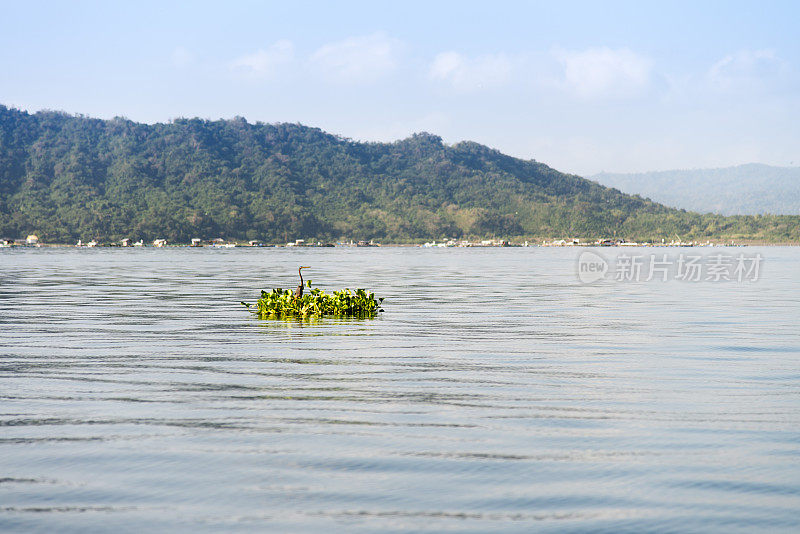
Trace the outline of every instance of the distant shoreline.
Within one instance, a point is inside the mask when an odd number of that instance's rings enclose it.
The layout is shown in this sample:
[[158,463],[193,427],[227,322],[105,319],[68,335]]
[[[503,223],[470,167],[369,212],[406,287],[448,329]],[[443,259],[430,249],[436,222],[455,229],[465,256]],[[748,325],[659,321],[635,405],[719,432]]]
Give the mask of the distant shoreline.
[[733,244],[709,244],[685,245],[651,244],[619,245],[577,244],[571,245],[513,244],[504,246],[496,245],[440,246],[427,247],[423,244],[393,243],[368,246],[344,245],[338,245],[325,247],[319,246],[297,246],[275,245],[252,246],[244,244],[226,247],[209,245],[199,246],[191,246],[187,244],[170,244],[159,247],[152,245],[135,246],[99,245],[92,247],[53,243],[30,245],[25,244],[13,245],[0,245],[0,249],[34,249],[38,248],[105,249],[184,249],[225,249],[229,248],[246,249],[262,249],[273,248],[280,249],[361,248],[457,248],[494,249],[527,248],[616,248],[624,249],[629,248],[718,248],[761,247],[795,247],[800,246],[798,242],[775,243],[765,242],[750,241]]

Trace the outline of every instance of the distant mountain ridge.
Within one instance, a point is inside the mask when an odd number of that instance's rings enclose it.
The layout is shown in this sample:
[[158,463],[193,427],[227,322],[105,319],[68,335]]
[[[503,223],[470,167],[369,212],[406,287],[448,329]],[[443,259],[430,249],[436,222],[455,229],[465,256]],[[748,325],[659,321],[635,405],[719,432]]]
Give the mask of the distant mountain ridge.
[[778,167],[755,163],[726,168],[679,170],[639,173],[602,173],[589,177],[599,183],[629,194],[637,194],[668,206],[704,213],[715,213],[727,215],[781,214],[786,215],[800,215],[800,167]]
[[194,237],[284,242],[298,238],[376,240],[396,242],[447,238],[541,238],[559,236],[590,238],[615,236],[641,240],[721,238],[800,242],[800,217],[721,217],[677,210],[553,169],[542,163],[517,159],[471,141],[446,146],[436,134],[420,133],[392,143],[360,143],[299,124],[252,124],[241,118],[225,120],[178,119],[170,123],[142,124],[123,118],[104,120],[49,111],[32,114],[0,105],[0,237],[18,237],[36,233],[46,242],[165,238],[173,242],[187,242]]

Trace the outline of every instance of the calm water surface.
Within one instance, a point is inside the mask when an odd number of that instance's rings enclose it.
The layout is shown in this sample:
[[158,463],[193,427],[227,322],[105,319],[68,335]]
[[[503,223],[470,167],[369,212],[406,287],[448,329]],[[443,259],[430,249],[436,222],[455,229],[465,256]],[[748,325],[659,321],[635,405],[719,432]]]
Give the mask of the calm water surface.
[[[800,248],[734,249],[765,256],[758,282],[598,282],[588,285],[576,280],[576,249],[82,249],[16,249],[0,249],[0,530],[34,532],[263,531],[286,532],[797,532],[800,527]],[[364,286],[385,297],[385,315],[366,322],[326,319],[311,323],[254,320],[238,302],[254,300],[261,288],[294,287],[298,264],[313,266],[307,275],[323,289]]]

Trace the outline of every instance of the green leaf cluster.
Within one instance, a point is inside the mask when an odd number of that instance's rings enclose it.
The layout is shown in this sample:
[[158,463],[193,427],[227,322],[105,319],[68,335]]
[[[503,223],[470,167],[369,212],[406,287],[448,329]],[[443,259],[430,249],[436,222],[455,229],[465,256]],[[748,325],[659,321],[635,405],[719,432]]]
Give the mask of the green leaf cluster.
[[[300,318],[330,316],[370,318],[383,311],[381,305],[384,299],[375,297],[374,293],[359,288],[353,291],[348,288],[329,294],[317,287],[300,297],[296,299],[293,290],[275,288],[268,292],[263,290],[255,305],[243,302],[241,303],[250,309],[260,319],[299,317]],[[311,280],[306,283],[311,289]]]

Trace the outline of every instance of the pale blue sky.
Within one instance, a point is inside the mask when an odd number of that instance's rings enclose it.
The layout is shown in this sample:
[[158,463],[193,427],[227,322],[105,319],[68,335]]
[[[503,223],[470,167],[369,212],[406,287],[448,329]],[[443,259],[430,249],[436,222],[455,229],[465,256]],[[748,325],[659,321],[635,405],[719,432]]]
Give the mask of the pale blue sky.
[[120,115],[143,122],[163,122],[182,115],[215,119],[242,116],[253,122],[299,122],[355,139],[389,141],[423,130],[441,135],[447,143],[471,139],[523,158],[534,158],[564,171],[587,174],[603,171],[638,171],[733,165],[748,162],[800,166],[800,3],[796,2],[390,2],[49,2],[0,0],[0,103],[32,111],[54,109],[104,118]]

